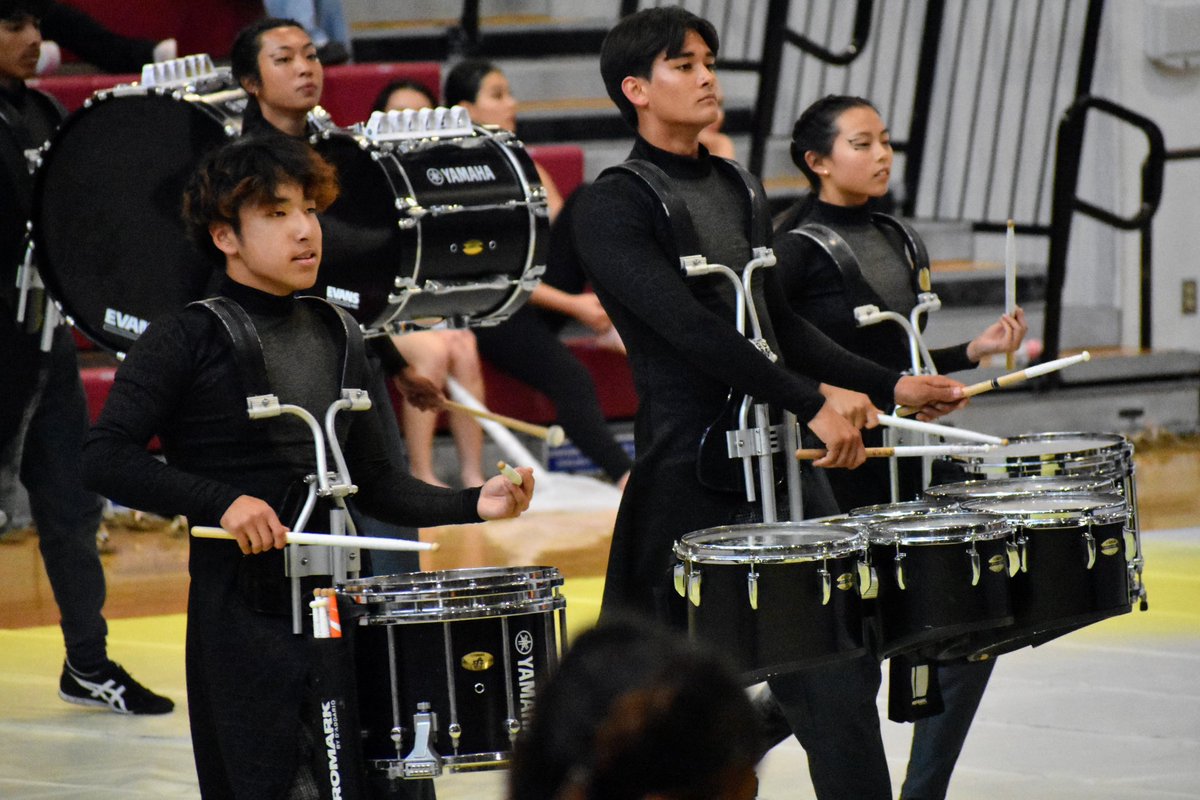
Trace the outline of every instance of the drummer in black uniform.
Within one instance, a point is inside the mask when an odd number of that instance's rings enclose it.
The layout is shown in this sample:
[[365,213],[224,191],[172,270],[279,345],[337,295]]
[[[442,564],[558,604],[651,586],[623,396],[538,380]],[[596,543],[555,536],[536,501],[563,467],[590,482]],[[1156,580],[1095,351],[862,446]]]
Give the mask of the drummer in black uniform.
[[[730,388],[796,414],[830,450],[819,466],[858,466],[866,457],[858,430],[877,411],[863,395],[835,387],[841,383],[923,409],[931,417],[961,405],[961,384],[942,377],[907,378],[846,352],[791,312],[770,269],[762,280],[760,312],[774,334],[771,347],[788,367],[772,362],[734,327],[734,308],[718,277],[687,281],[679,271],[680,251],[663,205],[634,174],[623,170],[601,176],[580,198],[574,231],[577,247],[597,293],[626,344],[640,401],[635,429],[637,458],[619,512],[607,571],[602,616],[631,612],[655,615],[678,626],[685,623],[685,604],[672,587],[672,543],[686,533],[718,525],[756,521],[758,512],[741,494],[708,489],[697,477],[697,446],[707,427],[720,416]],[[709,156],[697,137],[717,116],[715,61],[718,34],[710,23],[678,7],[648,9],[623,19],[608,35],[601,52],[601,70],[609,95],[639,135],[630,157],[656,166],[670,192],[686,204],[707,261],[738,269],[749,261],[753,197],[763,190],[753,179],[740,179],[734,165]],[[797,673],[810,708],[798,710],[816,734],[804,739],[819,797],[891,798],[886,763],[861,765],[856,758],[864,737],[880,738],[874,693],[843,692],[844,677],[833,667]]]

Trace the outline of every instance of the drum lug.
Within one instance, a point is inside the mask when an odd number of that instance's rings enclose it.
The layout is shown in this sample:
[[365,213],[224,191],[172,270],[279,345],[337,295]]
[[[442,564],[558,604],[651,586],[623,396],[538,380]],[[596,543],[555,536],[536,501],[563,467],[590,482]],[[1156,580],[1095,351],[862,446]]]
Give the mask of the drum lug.
[[858,577],[858,586],[859,594],[862,599],[873,599],[877,597],[878,591],[878,584],[876,571],[872,565],[859,560],[857,573]]
[[906,585],[903,564],[903,560],[906,554],[898,551],[894,557],[894,567],[895,577],[898,588],[902,590],[906,589]]
[[1028,572],[1028,539],[1022,534],[1017,541],[1019,549],[1019,554],[1020,572],[1024,573]]
[[759,575],[752,567],[747,576],[747,588],[750,607],[754,610],[758,610],[758,581]]
[[434,778],[442,773],[442,760],[434,748],[432,743],[437,729],[437,715],[431,711],[431,705],[427,702],[419,702],[417,706],[417,712],[413,714],[414,732],[414,744],[412,749],[403,760],[403,775],[405,779],[420,778]]
[[822,595],[822,605],[828,605],[832,595],[832,581],[830,573],[824,563],[818,573],[820,575]]
[[513,739],[520,733],[522,726],[521,722],[519,720],[512,718],[505,719],[505,729],[510,738]]
[[702,573],[698,570],[694,570],[687,575],[687,597],[694,607],[700,607],[701,603],[701,583]]
[[674,566],[673,571],[673,581],[676,592],[682,597],[686,597],[686,587],[685,589],[686,573],[685,566],[682,562]]
[[1131,528],[1126,525],[1123,529],[1126,559],[1128,563],[1135,563],[1137,556],[1137,545],[1136,532]]
[[1014,577],[1021,567],[1021,551],[1015,542],[1007,541],[1005,545],[1007,558],[1007,573],[1009,578]]
[[972,542],[972,547],[969,553],[971,568],[971,586],[978,586],[981,576],[981,569],[979,553]]
[[1094,567],[1096,559],[1096,548],[1095,539],[1089,528],[1082,533],[1086,548],[1086,568],[1090,570]]

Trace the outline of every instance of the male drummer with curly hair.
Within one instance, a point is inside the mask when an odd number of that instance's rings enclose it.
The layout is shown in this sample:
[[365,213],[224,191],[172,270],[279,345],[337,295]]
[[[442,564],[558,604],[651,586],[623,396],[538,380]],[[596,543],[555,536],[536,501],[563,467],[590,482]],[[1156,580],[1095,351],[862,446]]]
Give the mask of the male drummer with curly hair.
[[[300,405],[319,418],[339,396],[343,368],[355,355],[340,315],[319,300],[300,301],[294,294],[313,285],[322,253],[322,233],[317,214],[337,196],[333,169],[302,141],[288,137],[248,137],[207,155],[185,191],[183,216],[191,232],[225,267],[219,294],[246,313],[266,370],[243,371],[247,362],[215,312],[197,304],[152,323],[129,351],[84,451],[84,470],[93,488],[134,508],[187,516],[191,524],[218,525],[233,533],[237,541],[195,540],[191,545],[186,662],[193,747],[203,797],[251,799],[318,796],[310,761],[314,748],[303,711],[312,676],[306,639],[292,633],[283,554],[291,501],[317,467],[308,426],[287,416],[253,422],[246,414],[247,382],[255,377],[285,404]],[[521,487],[498,475],[480,487],[458,491],[427,485],[394,467],[385,450],[376,413],[344,413],[337,430],[363,509],[398,524],[428,526],[513,517],[527,509],[533,489],[532,470],[523,467]],[[146,443],[158,435],[166,463],[147,454]]]
[[45,566],[61,616],[66,653],[58,695],[68,702],[130,714],[162,714],[172,711],[174,702],[145,688],[106,655],[107,624],[101,613],[107,589],[96,541],[102,510],[101,499],[84,488],[78,460],[89,421],[72,335],[65,326],[51,332],[40,330],[42,307],[31,301],[26,318],[36,317],[39,325],[15,323],[15,274],[24,254],[22,238],[31,207],[33,182],[26,166],[26,154],[49,140],[65,114],[55,99],[24,84],[34,75],[42,41],[39,22],[46,5],[45,0],[0,0],[0,366],[5,380],[0,405],[0,507],[12,498],[18,478],[26,490]]

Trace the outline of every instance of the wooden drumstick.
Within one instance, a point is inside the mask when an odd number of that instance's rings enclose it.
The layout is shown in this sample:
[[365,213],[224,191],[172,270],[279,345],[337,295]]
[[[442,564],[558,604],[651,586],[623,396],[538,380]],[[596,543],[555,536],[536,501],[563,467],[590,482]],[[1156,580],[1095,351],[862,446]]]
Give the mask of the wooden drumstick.
[[[970,397],[997,389],[1004,388],[1021,383],[1027,380],[1061,370],[1067,367],[1091,360],[1090,352],[1085,350],[1079,354],[1058,359],[967,386],[963,391],[963,397]],[[896,410],[896,416],[909,416],[916,413],[919,409],[908,407],[902,407]]]
[[477,409],[473,407],[447,399],[443,401],[444,406],[450,409],[463,412],[479,418],[491,420],[511,429],[528,434],[544,440],[552,447],[560,446],[565,440],[565,434],[561,426],[555,425],[547,427],[534,424],[482,409]]
[[[923,445],[884,447],[865,447],[867,458],[896,457],[911,457],[974,454],[986,453],[995,449],[997,445]],[[816,448],[802,448],[795,451],[795,458],[802,460],[816,460],[824,457],[828,450]]]
[[[366,549],[397,551],[412,551],[437,550],[440,546],[435,542],[423,542],[381,537],[341,535],[300,532],[287,532],[286,537],[287,544],[331,546]],[[234,534],[222,528],[205,526],[192,526],[191,535],[197,538],[237,540]]]

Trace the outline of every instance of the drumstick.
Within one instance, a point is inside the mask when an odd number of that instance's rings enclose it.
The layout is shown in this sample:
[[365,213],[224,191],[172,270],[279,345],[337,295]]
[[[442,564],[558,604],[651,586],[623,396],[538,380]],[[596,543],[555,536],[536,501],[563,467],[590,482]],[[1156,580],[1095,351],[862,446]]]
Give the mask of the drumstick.
[[499,461],[497,465],[498,470],[514,485],[519,486],[523,485],[523,478],[519,472],[503,461]]
[[511,429],[526,433],[547,441],[550,446],[555,447],[561,445],[565,439],[565,434],[562,428],[557,425],[546,427],[527,422],[489,411],[476,408],[447,399],[443,401],[445,407],[481,418],[491,420]]
[[[1004,388],[1021,383],[1027,380],[1061,370],[1067,367],[1091,360],[1090,352],[1086,350],[1078,354],[1054,360],[1000,376],[986,381],[982,381],[965,387],[963,391],[963,398],[972,397],[995,389]],[[916,413],[919,409],[908,407],[902,407],[896,410],[896,416],[910,416]]]
[[[924,445],[885,447],[865,447],[867,458],[894,457],[910,457],[975,454],[986,453],[995,449],[997,445],[984,444],[980,445]],[[802,448],[795,451],[795,458],[802,460],[814,460],[822,458],[827,454],[827,450],[816,448]]]
[[996,445],[1007,445],[1009,440],[994,436],[969,430],[912,420],[884,414],[880,414],[877,418],[880,425],[950,438]]
[[[401,539],[378,537],[325,534],[301,532],[287,532],[286,537],[287,544],[331,546],[392,551],[410,551],[437,550],[440,546],[435,542],[420,542]],[[236,540],[235,535],[221,528],[205,526],[192,526],[191,531],[192,537],[213,539]]]
[[[1010,219],[1007,223],[1007,228],[1005,244],[1005,312],[1008,316],[1013,314],[1016,306],[1016,269],[1017,271],[1015,248],[1015,223]],[[1006,369],[1012,371],[1015,366],[1015,354],[1009,351],[1006,355]]]

